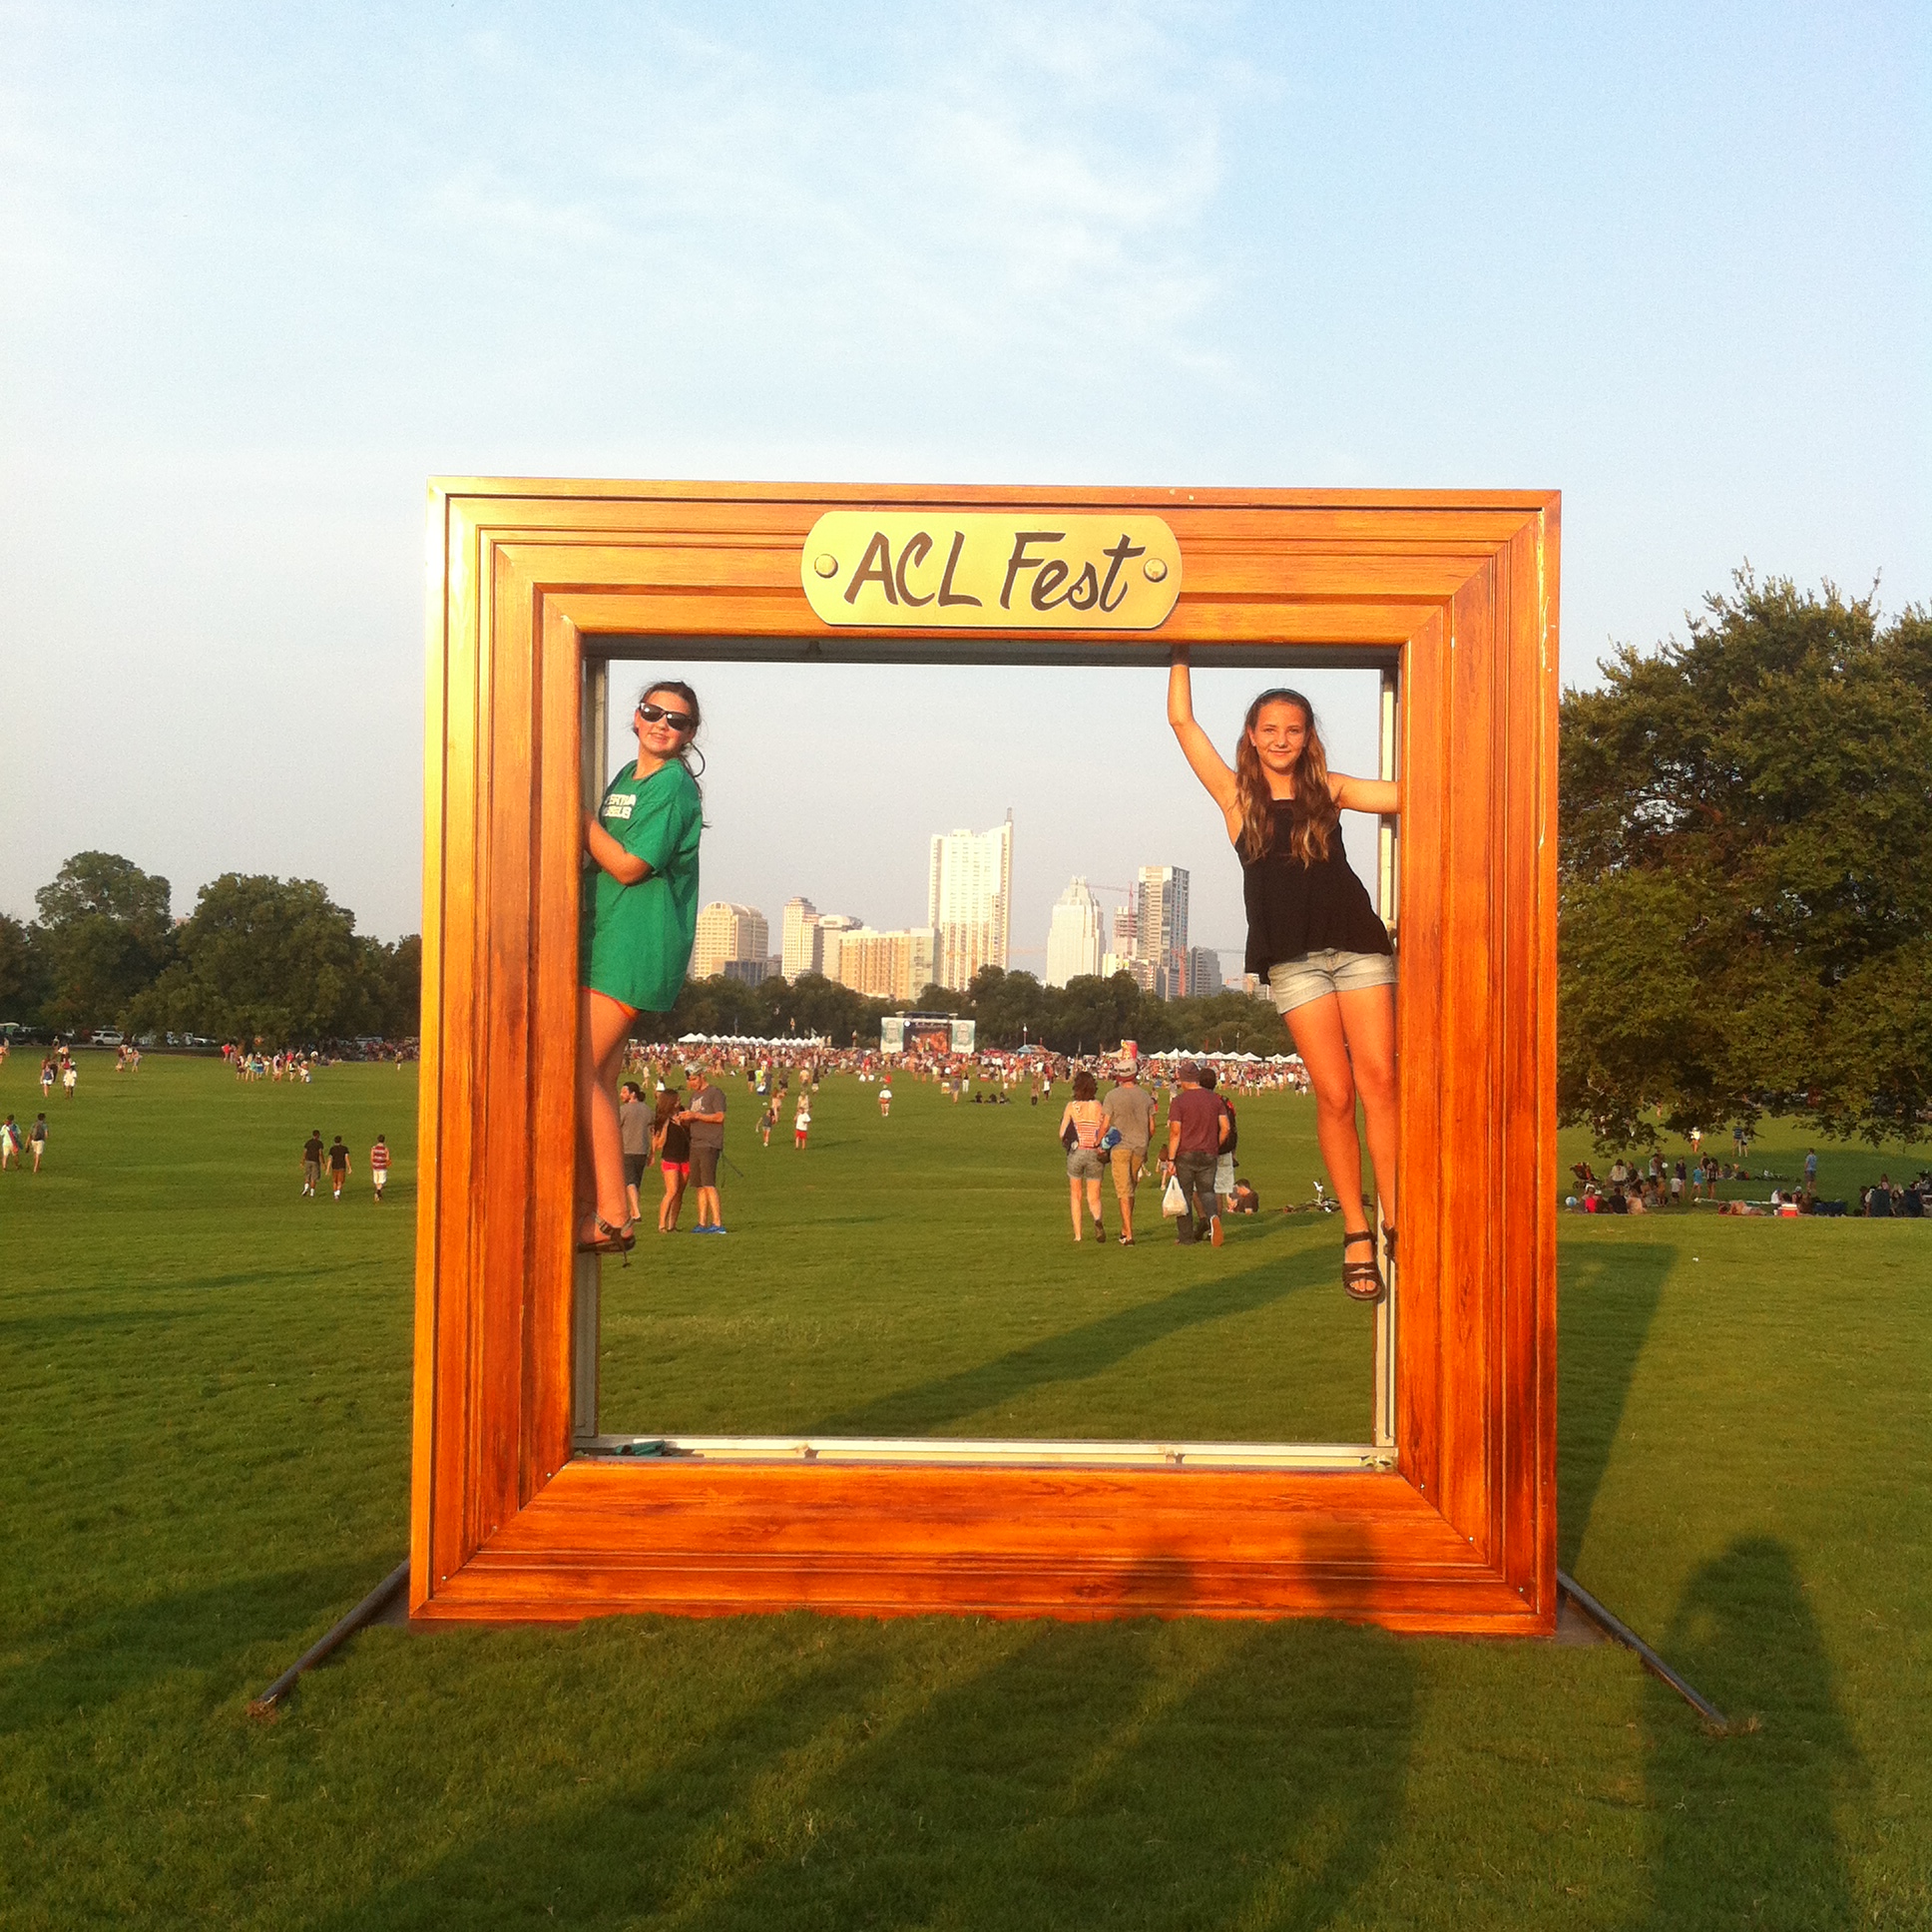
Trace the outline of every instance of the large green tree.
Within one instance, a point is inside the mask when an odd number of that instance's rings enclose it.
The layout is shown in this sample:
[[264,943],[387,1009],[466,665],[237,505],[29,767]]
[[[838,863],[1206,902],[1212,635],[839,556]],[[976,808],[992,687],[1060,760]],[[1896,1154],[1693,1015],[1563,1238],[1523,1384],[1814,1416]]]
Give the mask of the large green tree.
[[1932,1102],[1932,617],[1912,609],[1881,625],[1874,603],[1739,574],[1730,597],[1711,597],[1688,639],[1647,657],[1627,648],[1604,665],[1601,689],[1566,693],[1561,712],[1559,1104],[1563,1120],[1588,1124],[1604,1145],[1654,1144],[1658,1131],[1753,1120],[1768,1105],[1806,1110],[1820,1132],[1879,1140],[1912,1132]]
[[38,1024],[46,995],[48,978],[41,936],[37,928],[10,915],[0,914],[0,1021],[25,1025]]
[[124,1020],[135,997],[153,982],[171,957],[170,885],[168,879],[147,873],[122,855],[86,850],[69,859],[55,879],[37,893],[39,950],[48,982],[43,1014],[50,1024],[65,1029],[99,1027]]
[[415,1038],[420,1032],[421,992],[421,935],[410,935],[391,945],[368,937],[360,940],[377,984],[376,1031],[389,1041]]
[[145,1030],[171,1029],[279,1046],[355,1037],[380,1032],[392,989],[374,948],[354,933],[354,914],[332,902],[319,882],[230,873],[202,888],[195,911],[178,932],[178,959],[134,1006],[134,1022]]

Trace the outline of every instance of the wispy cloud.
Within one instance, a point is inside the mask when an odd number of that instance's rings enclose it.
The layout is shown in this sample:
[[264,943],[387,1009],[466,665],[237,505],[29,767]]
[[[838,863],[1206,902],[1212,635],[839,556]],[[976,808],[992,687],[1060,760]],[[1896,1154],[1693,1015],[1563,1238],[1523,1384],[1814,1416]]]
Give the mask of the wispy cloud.
[[[912,331],[977,360],[1079,344],[1080,375],[1101,378],[1150,359],[1204,371],[1216,363],[1212,324],[1219,281],[1200,230],[1221,187],[1218,133],[1226,70],[1205,75],[1148,10],[1105,6],[1037,21],[1015,8],[990,8],[933,28],[897,27],[889,59],[864,62],[860,80],[841,82],[837,62],[808,64],[680,31],[650,32],[612,72],[549,82],[544,107],[524,124],[543,131],[449,166],[421,197],[423,222],[506,266],[568,273],[603,301],[622,294],[669,328],[767,328],[798,356],[866,363]],[[515,71],[515,53],[493,34],[474,55],[501,75]]]

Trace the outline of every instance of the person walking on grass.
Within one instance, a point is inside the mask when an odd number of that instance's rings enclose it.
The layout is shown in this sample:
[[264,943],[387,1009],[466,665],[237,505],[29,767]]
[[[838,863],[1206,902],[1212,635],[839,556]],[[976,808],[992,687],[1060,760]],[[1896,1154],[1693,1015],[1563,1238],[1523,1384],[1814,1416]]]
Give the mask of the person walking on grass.
[[316,1127],[302,1147],[301,1161],[302,1177],[302,1197],[316,1198],[326,1148]]
[[708,1074],[702,1089],[697,1092],[682,1116],[690,1130],[692,1182],[696,1190],[698,1220],[693,1232],[700,1234],[722,1234],[727,1231],[724,1224],[717,1177],[724,1140],[725,1096]]
[[348,1149],[339,1134],[334,1137],[326,1158],[332,1184],[334,1200],[338,1203],[342,1200],[343,1189],[350,1170],[350,1158]]
[[641,1218],[640,1185],[650,1163],[651,1139],[654,1123],[652,1110],[645,1103],[641,1087],[634,1081],[626,1080],[620,1088],[619,1113],[629,1218],[634,1223]]
[[892,1100],[892,1094],[889,1077],[882,1079],[878,1096],[881,1118],[888,1119]]
[[1244,970],[1264,977],[1316,1093],[1318,1141],[1343,1214],[1343,1289],[1357,1300],[1376,1301],[1387,1290],[1363,1201],[1356,1104],[1360,1097],[1384,1226],[1385,1259],[1395,1257],[1397,1142],[1393,943],[1344,853],[1338,824],[1344,808],[1391,816],[1402,809],[1399,784],[1331,772],[1308,700],[1290,689],[1265,690],[1248,706],[1231,769],[1193,716],[1188,648],[1178,646],[1172,656],[1167,715],[1191,768],[1222,812],[1225,829],[1241,864],[1248,931]]
[[640,1012],[669,1012],[684,984],[696,936],[702,805],[698,782],[687,762],[702,721],[698,700],[688,684],[660,680],[643,690],[633,718],[639,752],[608,785],[596,815],[586,817],[578,1046],[578,1250],[597,1253],[627,1253],[635,1243],[616,1090],[630,1030]]
[[1107,1126],[1120,1137],[1109,1153],[1113,1186],[1119,1207],[1121,1223],[1120,1244],[1135,1245],[1133,1214],[1137,1192],[1145,1169],[1156,1107],[1150,1095],[1138,1082],[1138,1070],[1131,1060],[1122,1069],[1118,1081],[1101,1103]]
[[78,1078],[78,1065],[76,1060],[69,1058],[62,1072],[62,1084],[65,1097],[71,1100],[75,1097]]
[[[1217,1071],[1210,1065],[1203,1064],[1200,1071],[1200,1083],[1203,1089],[1212,1094],[1225,1118],[1226,1131],[1218,1149],[1213,1184],[1218,1215],[1230,1211],[1234,1188],[1235,1152],[1238,1134],[1238,1123],[1232,1103],[1219,1091]],[[1219,1242],[1218,1223],[1215,1230],[1215,1245]]]
[[21,1146],[21,1136],[13,1114],[9,1113],[0,1124],[0,1171],[19,1166]]
[[1067,1150],[1066,1168],[1069,1184],[1074,1242],[1083,1241],[1082,1191],[1099,1240],[1104,1246],[1107,1237],[1102,1212],[1101,1182],[1104,1167],[1099,1144],[1107,1128],[1107,1115],[1097,1099],[1097,1084],[1092,1073],[1084,1070],[1075,1076],[1072,1099],[1065,1106],[1058,1131],[1062,1144]]
[[48,1139],[47,1115],[43,1112],[38,1114],[27,1138],[32,1160],[32,1172],[37,1175],[40,1171]]
[[370,1151],[369,1158],[374,1204],[382,1204],[391,1158],[384,1135],[378,1134]]
[[39,1080],[44,1101],[50,1098],[57,1075],[55,1061],[50,1054],[44,1058],[40,1069]]
[[1216,1246],[1221,1244],[1220,1222],[1213,1192],[1214,1169],[1228,1130],[1227,1119],[1215,1095],[1200,1086],[1200,1068],[1191,1060],[1184,1060],[1177,1069],[1178,1088],[1169,1103],[1167,1157],[1186,1199],[1186,1206],[1176,1219],[1177,1244],[1190,1245],[1205,1237]]
[[794,1112],[793,1130],[794,1138],[794,1150],[802,1150],[806,1147],[811,1120],[808,1088],[801,1088]]

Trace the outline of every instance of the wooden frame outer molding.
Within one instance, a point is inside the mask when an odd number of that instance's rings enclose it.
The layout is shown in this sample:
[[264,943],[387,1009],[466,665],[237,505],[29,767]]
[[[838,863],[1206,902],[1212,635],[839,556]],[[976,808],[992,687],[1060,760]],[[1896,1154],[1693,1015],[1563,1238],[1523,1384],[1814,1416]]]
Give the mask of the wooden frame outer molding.
[[[1555,855],[1559,497],[1556,493],[1081,490],[444,480],[430,494],[423,1037],[411,1532],[411,1614],[421,1619],[572,1619],[618,1612],[718,1613],[805,1606],[850,1613],[1328,1615],[1412,1631],[1547,1635],[1555,1621]],[[800,586],[800,543],[823,510],[850,507],[1137,511],[1167,518],[1185,554],[1185,589],[1163,629],[1138,639],[1053,633],[1062,655],[1089,643],[1163,663],[1171,644],[1287,649],[1400,665],[1402,819],[1400,1051],[1403,1258],[1392,1471],[573,1462],[570,1413],[571,1172],[533,1152],[572,1145],[583,656],[601,637],[664,637],[668,657],[715,640],[843,643],[813,617]],[[883,655],[978,661],[1003,639],[858,633]],[[1471,1162],[1515,1181],[1499,1193],[1454,1185]]]

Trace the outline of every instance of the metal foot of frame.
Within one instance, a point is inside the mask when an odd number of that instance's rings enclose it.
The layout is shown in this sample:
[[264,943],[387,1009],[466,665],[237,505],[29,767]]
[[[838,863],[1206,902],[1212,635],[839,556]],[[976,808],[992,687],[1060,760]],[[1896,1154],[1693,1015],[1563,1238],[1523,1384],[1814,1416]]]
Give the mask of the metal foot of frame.
[[326,1658],[357,1631],[374,1621],[407,1583],[410,1565],[406,1559],[287,1669],[261,1694],[246,1705],[249,1716],[272,1717],[301,1675]]
[[1560,1594],[1568,1598],[1580,1613],[1613,1640],[1637,1654],[1647,1670],[1687,1701],[1711,1728],[1729,1729],[1729,1720],[1669,1665],[1642,1639],[1560,1568],[1556,1574]]

